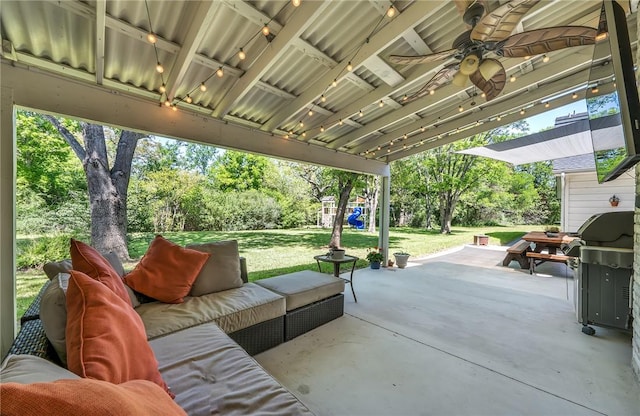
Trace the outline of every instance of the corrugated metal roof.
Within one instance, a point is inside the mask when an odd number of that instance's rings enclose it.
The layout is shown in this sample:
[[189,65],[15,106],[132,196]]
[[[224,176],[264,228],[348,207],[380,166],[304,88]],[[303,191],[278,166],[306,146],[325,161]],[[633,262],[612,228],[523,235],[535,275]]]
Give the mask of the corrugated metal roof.
[[[312,130],[304,140],[352,153],[386,144],[380,141],[416,130],[421,125],[444,124],[432,134],[444,134],[472,122],[457,113],[457,106],[477,100],[484,119],[501,112],[508,101],[513,109],[538,102],[531,94],[514,94],[501,104],[502,96],[487,104],[477,98],[465,98],[460,89],[448,84],[440,88],[435,96],[427,96],[412,104],[402,102],[403,95],[419,89],[447,60],[413,66],[393,63],[388,59],[391,54],[410,55],[447,50],[467,28],[453,2],[395,1],[391,3],[364,1],[337,1],[325,2],[302,0],[302,5],[296,9],[289,0],[150,1],[106,0],[106,14],[100,16],[98,1],[31,1],[3,0],[1,7],[1,34],[5,48],[4,59],[88,82],[101,83],[100,73],[117,94],[129,94],[159,102],[166,98],[160,91],[163,79],[174,103],[191,94],[193,104],[179,106],[210,116],[276,133],[292,130],[298,135],[304,130],[295,126],[311,107],[321,105],[305,125]],[[589,24],[597,20],[601,0],[543,1],[535,6],[522,20],[524,30],[572,23]],[[552,62],[521,68],[518,60],[499,58],[524,80],[518,87],[537,89],[541,79],[546,85],[555,82],[560,90],[582,82],[570,76],[578,70],[559,58],[570,54],[560,51],[550,53]],[[152,27],[159,39],[155,49],[145,38]],[[386,4],[393,4],[398,12],[392,19],[384,15]],[[408,141],[415,145],[430,137],[428,131]],[[266,22],[273,32],[268,39],[259,32]],[[506,2],[499,0],[484,1],[492,10]],[[104,22],[104,43],[98,41],[99,22]],[[356,63],[353,73],[347,76],[346,63],[352,60]],[[218,66],[224,66],[225,74],[221,79],[213,75]],[[419,150],[395,152],[390,161]],[[398,104],[378,107],[379,100],[395,100]],[[157,60],[166,68],[162,76],[155,71]],[[207,78],[207,92],[201,92],[197,87]],[[238,53],[242,46],[248,58],[240,61]],[[549,68],[557,65],[563,68],[550,74]],[[104,47],[104,58],[95,56]],[[339,81],[336,87],[330,85],[334,77]],[[389,78],[397,81],[389,87]],[[323,93],[327,102],[319,102]],[[346,123],[336,127],[340,119]]]

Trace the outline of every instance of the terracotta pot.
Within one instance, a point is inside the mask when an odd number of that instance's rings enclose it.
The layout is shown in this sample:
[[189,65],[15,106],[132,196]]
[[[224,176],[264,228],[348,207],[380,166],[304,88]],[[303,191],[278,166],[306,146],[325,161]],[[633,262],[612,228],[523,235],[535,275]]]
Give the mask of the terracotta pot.
[[619,203],[619,201],[610,201],[610,205],[613,207],[617,207]]

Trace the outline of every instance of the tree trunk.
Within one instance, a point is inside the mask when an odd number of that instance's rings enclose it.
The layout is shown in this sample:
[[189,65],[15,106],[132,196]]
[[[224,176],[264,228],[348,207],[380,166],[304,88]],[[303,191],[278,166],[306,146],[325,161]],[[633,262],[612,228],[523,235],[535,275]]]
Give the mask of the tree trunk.
[[85,172],[90,203],[91,221],[90,229],[91,233],[91,246],[102,252],[115,252],[121,260],[126,260],[130,259],[127,246],[127,192],[130,176],[132,160],[138,140],[145,135],[122,130],[117,147],[115,161],[112,169],[110,169],[103,126],[84,123],[82,132],[84,148],[71,132],[70,132],[52,116],[43,116],[53,124],[71,147],[82,163]]
[[336,214],[334,220],[331,238],[330,240],[329,247],[334,248],[340,248],[341,244],[341,237],[343,229],[344,215],[345,217],[348,202],[350,194],[354,185],[354,178],[348,178],[344,184],[341,183],[339,201],[336,210]]
[[379,176],[374,176],[373,183],[373,188],[369,200],[369,204],[368,227],[368,232],[375,233],[376,229],[376,217],[378,202],[380,181],[379,180]]

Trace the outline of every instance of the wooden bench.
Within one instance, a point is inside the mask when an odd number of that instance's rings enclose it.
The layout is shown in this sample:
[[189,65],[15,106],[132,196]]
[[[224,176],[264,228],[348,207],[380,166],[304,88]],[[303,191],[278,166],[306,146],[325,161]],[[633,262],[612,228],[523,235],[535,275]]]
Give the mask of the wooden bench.
[[514,260],[518,261],[522,269],[530,268],[529,260],[525,254],[530,251],[530,243],[524,240],[520,240],[507,249],[507,254],[503,261],[503,266],[508,266]]
[[527,252],[526,255],[530,260],[530,265],[529,270],[531,275],[535,271],[536,259],[538,259],[538,265],[546,261],[557,262],[566,264],[567,260],[571,259],[572,257],[564,255],[559,254],[555,254],[532,252]]

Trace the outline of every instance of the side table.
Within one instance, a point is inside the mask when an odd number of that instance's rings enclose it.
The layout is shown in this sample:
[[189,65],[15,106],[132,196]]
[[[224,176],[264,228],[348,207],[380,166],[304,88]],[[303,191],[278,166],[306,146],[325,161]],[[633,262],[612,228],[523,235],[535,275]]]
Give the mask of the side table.
[[[334,272],[334,276],[342,279],[346,282],[350,284],[354,300],[357,304],[357,300],[353,286],[353,274],[358,257],[348,255],[344,255],[344,258],[340,259],[333,259],[332,257],[325,255],[318,255],[313,257],[317,262],[319,271],[322,272],[320,262],[325,262],[333,264]],[[348,264],[352,262],[350,277],[349,279],[344,278],[340,277],[340,266],[343,264]]]

